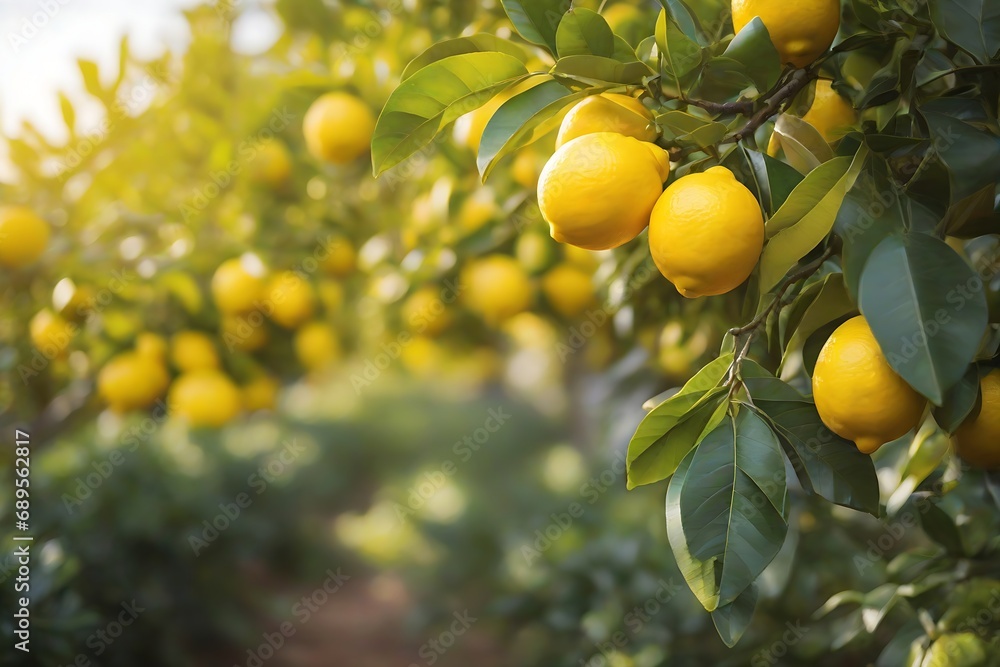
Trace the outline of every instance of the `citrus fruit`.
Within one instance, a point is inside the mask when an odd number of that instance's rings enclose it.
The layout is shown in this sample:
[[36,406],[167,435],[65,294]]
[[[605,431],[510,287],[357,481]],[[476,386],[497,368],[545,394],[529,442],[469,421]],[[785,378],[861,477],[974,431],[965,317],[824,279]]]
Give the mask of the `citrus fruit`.
[[416,334],[423,334],[431,337],[440,335],[451,325],[452,316],[442,298],[440,291],[433,287],[423,287],[409,296],[403,304],[401,311],[404,324],[408,330]]
[[280,385],[276,379],[268,375],[261,374],[256,376],[241,388],[243,408],[249,412],[274,409],[276,404]]
[[445,350],[434,340],[422,335],[417,335],[401,348],[400,355],[401,364],[414,376],[426,378],[440,372],[444,364]]
[[29,323],[29,331],[30,339],[34,347],[50,359],[59,358],[65,355],[70,344],[78,329],[75,325],[67,321],[59,315],[48,309],[44,309],[36,314]]
[[356,252],[354,247],[348,239],[340,237],[332,237],[325,246],[326,254],[322,259],[322,268],[329,275],[339,278],[344,278],[352,274],[356,267]]
[[274,277],[268,286],[265,295],[265,306],[274,322],[285,328],[293,329],[310,319],[315,311],[316,299],[314,291],[310,284],[295,272],[291,271],[286,271]]
[[98,393],[111,409],[117,412],[122,412],[149,407],[166,391],[169,383],[169,376],[163,361],[135,352],[126,352],[115,357],[108,361],[98,374],[97,383]]
[[306,324],[295,334],[294,346],[297,357],[301,365],[308,370],[319,370],[336,362],[342,357],[339,337],[333,327],[326,323],[317,321]]
[[816,407],[824,424],[841,437],[854,441],[860,451],[870,454],[886,443],[898,439],[917,426],[924,412],[926,400],[913,389],[891,368],[865,319],[859,315],[838,327],[823,346],[814,370],[812,385]]
[[150,332],[142,332],[136,338],[135,345],[135,349],[138,354],[147,358],[159,361],[165,361],[167,356],[168,346],[167,342],[163,337],[158,334]]
[[592,250],[616,248],[635,238],[648,224],[653,207],[661,193],[670,168],[667,153],[653,144],[615,133],[603,132],[584,135],[565,144],[556,151],[544,168],[538,184],[538,201],[543,218],[549,224],[552,237],[557,241]]
[[464,201],[458,212],[458,222],[460,227],[467,232],[476,231],[492,220],[499,213],[493,189],[483,187],[477,190]]
[[783,0],[732,0],[732,16],[736,34],[756,17],[760,18],[766,28],[783,64],[791,64],[799,68],[807,67],[829,48],[837,34],[840,23],[840,0],[802,0],[798,2],[787,2]]
[[454,131],[456,142],[465,145],[473,151],[478,152],[483,133],[489,121],[500,106],[514,96],[544,82],[547,77],[535,76],[506,89],[494,96],[480,107],[462,116],[456,121]]
[[857,113],[851,104],[843,97],[833,89],[831,81],[823,79],[817,81],[813,102],[808,111],[802,118],[816,129],[828,143],[832,143],[841,138],[845,131],[857,122]]
[[29,208],[18,206],[0,207],[0,263],[8,267],[17,268],[25,266],[35,261],[44,251],[48,244],[50,233],[49,225]]
[[543,276],[541,282],[542,291],[547,300],[554,310],[564,317],[572,319],[579,316],[597,304],[593,283],[590,274],[571,264],[564,263],[555,267]]
[[981,410],[964,422],[955,434],[954,443],[957,454],[963,459],[975,465],[988,469],[1000,468],[1000,369],[996,369],[981,379]]
[[[243,352],[255,352],[267,344],[270,338],[267,328],[263,321],[240,315],[225,315],[222,319],[220,333],[224,344],[230,351],[237,350]],[[253,315],[259,318],[259,313],[254,313]]]
[[214,369],[219,367],[219,359],[215,345],[212,338],[204,333],[196,331],[181,331],[173,336],[171,342],[171,361],[178,370],[186,372],[204,369]]
[[197,427],[219,427],[229,422],[237,416],[242,408],[240,391],[228,376],[219,370],[203,368],[185,373],[176,379],[170,389],[168,397],[168,404],[171,411],[184,419],[191,425]]
[[[515,254],[518,260],[529,273],[538,273],[551,266],[558,256],[559,245],[546,233],[541,230],[532,230],[521,234],[516,241]],[[574,246],[565,246],[569,249]]]
[[537,153],[531,150],[520,150],[511,163],[511,174],[515,182],[521,186],[529,190],[535,190],[544,162]]
[[525,310],[532,304],[533,290],[531,282],[521,265],[513,258],[503,255],[492,255],[471,262],[463,271],[461,281],[462,299],[469,309],[478,314],[489,324],[495,326],[512,316]]
[[292,159],[288,150],[281,141],[272,139],[261,142],[250,163],[250,175],[253,182],[265,185],[273,189],[279,189],[287,184],[292,170]]
[[714,167],[704,172],[684,176],[669,186],[656,203],[650,220],[649,240],[652,258],[662,274],[687,298],[724,294],[736,288],[750,276],[761,254],[764,240],[764,222],[760,207],[750,190],[736,180],[731,171],[723,167]]
[[348,164],[368,151],[375,125],[375,119],[370,109],[363,101],[352,95],[341,92],[332,92],[319,97],[309,108],[304,118],[303,131],[307,148],[312,155],[318,159],[335,164]]
[[225,261],[218,267],[213,276],[211,283],[211,289],[216,306],[224,313],[244,313],[253,309],[261,297],[263,286],[263,279],[261,275],[250,268],[240,258],[233,258]]
[[576,138],[593,133],[612,132],[632,137],[640,141],[651,142],[655,140],[658,134],[652,112],[637,99],[626,95],[607,93],[587,97],[572,108],[562,121],[556,141],[557,148]]

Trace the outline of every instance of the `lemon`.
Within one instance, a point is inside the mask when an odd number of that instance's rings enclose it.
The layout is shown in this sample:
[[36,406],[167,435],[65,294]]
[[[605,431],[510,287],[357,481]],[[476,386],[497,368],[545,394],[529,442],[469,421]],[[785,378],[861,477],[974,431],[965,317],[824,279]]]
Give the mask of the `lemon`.
[[[557,257],[559,245],[545,232],[539,230],[525,232],[519,236],[515,249],[515,255],[524,268],[531,273],[541,272],[553,264]],[[574,246],[565,246],[569,249]]]
[[[225,315],[222,319],[220,332],[223,342],[230,351],[235,350],[248,353],[257,351],[267,344],[270,338],[268,331],[263,321],[240,315]],[[259,312],[251,315],[259,316]]]
[[174,335],[171,341],[171,359],[174,366],[179,370],[185,372],[206,369],[214,369],[219,367],[219,359],[215,345],[212,338],[204,333],[196,331],[181,331]]
[[514,181],[518,184],[526,189],[533,191],[537,188],[537,184],[544,162],[537,153],[531,150],[521,150],[515,157],[511,165],[511,174]]
[[339,338],[335,330],[328,324],[316,321],[305,325],[295,334],[294,346],[297,357],[302,366],[308,370],[319,370],[336,362],[341,358],[341,347]]
[[35,261],[44,251],[48,244],[50,233],[49,225],[31,210],[25,207],[14,206],[0,208],[0,264],[13,268],[23,267]]
[[269,311],[270,317],[280,326],[291,329],[295,328],[311,318],[315,310],[316,300],[314,291],[310,284],[293,271],[286,271],[276,276],[268,285],[265,296],[265,306]]
[[496,326],[508,318],[529,308],[533,298],[533,288],[529,278],[519,263],[511,257],[500,255],[493,255],[471,262],[463,271],[460,284],[462,300],[470,310],[480,315],[488,324]]
[[375,119],[370,109],[363,101],[352,95],[341,92],[334,92],[323,95],[312,104],[304,117],[303,132],[308,151],[317,159],[336,164],[347,164],[360,157],[368,151],[375,125]]
[[546,77],[535,76],[502,91],[493,97],[482,106],[462,116],[456,121],[454,131],[457,142],[465,145],[474,152],[478,152],[483,133],[489,121],[501,105],[516,95],[546,81]]
[[263,373],[252,379],[241,388],[242,402],[243,408],[249,412],[264,410],[273,410],[276,404],[280,385],[276,379]]
[[838,327],[822,348],[813,374],[812,385],[816,407],[824,424],[841,437],[854,441],[860,451],[870,454],[886,443],[898,439],[917,426],[923,414],[926,401],[899,376],[890,367],[865,319],[859,315]]
[[240,391],[228,376],[216,369],[200,369],[185,373],[175,380],[168,395],[168,404],[171,411],[184,419],[191,425],[197,427],[220,427],[233,420],[240,412],[242,408]]
[[827,51],[837,34],[840,23],[840,0],[801,0],[793,3],[782,0],[732,0],[732,16],[736,34],[756,17],[760,18],[766,28],[783,64],[791,64],[799,68],[806,67]]
[[660,271],[687,298],[723,294],[736,288],[750,276],[761,254],[764,238],[764,222],[760,207],[753,194],[724,167],[714,167],[703,173],[687,175],[670,185],[656,203],[650,223],[649,240],[652,257]]
[[991,372],[981,380],[982,407],[979,413],[969,418],[956,432],[954,442],[957,454],[966,461],[983,468],[990,469],[1000,467],[1000,369]]
[[596,270],[600,264],[600,257],[596,252],[570,245],[566,245],[563,252],[565,260],[570,263],[592,272]]
[[292,158],[287,148],[280,140],[271,139],[262,142],[258,147],[250,163],[250,175],[253,182],[265,185],[273,189],[279,189],[287,184],[292,170]]
[[100,371],[97,381],[98,393],[111,409],[117,412],[122,412],[149,407],[165,392],[169,384],[169,376],[163,361],[137,352],[127,352],[112,358]]
[[404,303],[401,310],[403,321],[408,330],[416,334],[423,334],[431,337],[440,335],[449,327],[452,321],[452,315],[444,301],[439,290],[432,287],[423,287],[412,294]]
[[167,342],[163,337],[158,334],[150,332],[142,332],[136,338],[135,349],[138,354],[147,358],[158,361],[165,361],[167,356],[168,346]]
[[230,314],[247,312],[254,309],[261,297],[264,283],[262,276],[248,268],[246,264],[239,257],[224,261],[216,270],[211,281],[211,289],[215,303],[221,312]]
[[816,129],[829,144],[838,141],[845,131],[857,122],[857,113],[851,104],[833,89],[831,81],[825,79],[817,80],[813,102],[809,110],[802,118]]
[[543,218],[549,224],[552,237],[557,241],[592,250],[616,248],[633,239],[647,227],[653,207],[661,193],[670,168],[667,153],[655,145],[616,133],[603,132],[584,135],[565,144],[556,151],[544,168],[538,184],[538,201]]
[[445,351],[437,342],[425,336],[417,335],[403,346],[400,352],[400,360],[402,364],[409,372],[418,377],[427,378],[441,371],[444,364]]
[[77,327],[49,309],[44,309],[36,314],[29,323],[29,335],[33,346],[47,357],[51,359],[63,357],[77,332]]
[[655,141],[658,133],[651,111],[635,98],[619,94],[605,93],[588,97],[574,106],[562,121],[556,141],[557,148],[576,138],[592,133],[613,132],[647,142]]
[[322,268],[328,275],[339,278],[344,278],[354,273],[356,266],[356,252],[352,243],[345,238],[337,236],[331,238],[325,246],[326,254],[322,259]]
[[496,217],[498,210],[494,192],[489,188],[480,188],[465,200],[459,210],[458,217],[459,226],[467,232],[474,232],[481,228]]
[[578,317],[597,304],[593,283],[590,275],[579,268],[568,263],[564,263],[557,266],[544,275],[541,281],[542,292],[553,309],[564,317],[571,319]]

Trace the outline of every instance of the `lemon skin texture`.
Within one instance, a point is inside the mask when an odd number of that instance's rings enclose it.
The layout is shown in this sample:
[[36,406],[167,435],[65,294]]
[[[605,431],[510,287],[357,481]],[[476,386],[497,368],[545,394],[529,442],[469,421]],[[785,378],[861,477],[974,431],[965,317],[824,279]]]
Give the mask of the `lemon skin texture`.
[[854,441],[860,451],[871,454],[884,444],[900,438],[918,425],[926,408],[926,400],[907,384],[889,365],[865,319],[859,315],[838,327],[822,349],[814,370],[812,385],[815,403],[823,423],[835,433],[846,439]]
[[764,222],[760,207],[753,194],[724,167],[714,167],[703,173],[688,175],[671,184],[658,200],[652,213],[649,235],[651,254],[661,273],[687,298],[725,294],[741,285],[751,274],[761,255],[764,239]]
[[561,124],[556,143],[557,148],[574,139],[587,134],[602,132],[613,132],[648,142],[656,141],[658,133],[652,112],[637,99],[626,95],[605,93],[588,97],[574,106],[566,116]]
[[840,23],[840,0],[796,0],[792,2],[785,0],[732,0],[732,16],[736,34],[755,18],[759,17],[766,27],[783,63],[793,65],[798,68],[806,67],[827,51],[837,34]]
[[981,380],[982,407],[979,413],[969,418],[956,432],[954,442],[956,452],[963,460],[985,469],[993,469],[1000,468],[1000,369],[993,371]]
[[834,90],[829,80],[822,79],[817,82],[813,102],[809,110],[802,118],[816,129],[828,143],[833,143],[840,139],[844,132],[857,122],[857,113],[848,101]]

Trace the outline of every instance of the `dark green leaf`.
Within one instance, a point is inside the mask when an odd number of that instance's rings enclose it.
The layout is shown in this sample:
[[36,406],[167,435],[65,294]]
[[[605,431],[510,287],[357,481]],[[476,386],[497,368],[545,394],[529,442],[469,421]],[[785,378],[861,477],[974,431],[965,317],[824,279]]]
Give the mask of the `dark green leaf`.
[[[656,40],[662,59],[662,65],[665,76],[677,83],[701,64],[702,52],[697,43],[683,32],[664,10],[660,12],[655,31]],[[678,95],[684,91],[677,90]]]
[[973,411],[979,399],[980,389],[980,380],[978,366],[974,364],[968,368],[965,374],[945,395],[944,402],[942,406],[934,410],[934,417],[940,427],[949,434],[953,434]]
[[731,648],[738,642],[752,621],[756,606],[758,595],[757,585],[752,584],[732,602],[712,611],[712,620],[721,638],[726,645]]
[[621,62],[628,63],[639,60],[635,50],[625,39],[617,35],[614,35],[614,50],[612,54],[612,58]]
[[923,498],[921,510],[919,514],[922,527],[927,536],[942,546],[949,554],[961,556],[964,552],[961,534],[952,517],[929,498]]
[[591,10],[582,8],[572,8],[563,17],[557,28],[556,39],[557,48],[559,57],[563,57],[575,55],[593,55],[612,58],[615,52],[615,41],[612,29],[601,15]]
[[928,124],[937,154],[948,170],[951,187],[951,202],[956,202],[972,195],[983,188],[1000,180],[1000,137],[957,119],[940,113],[924,111],[923,115]]
[[971,55],[981,64],[987,64],[1000,50],[1000,6],[990,0],[929,0],[929,11],[931,19],[938,31],[944,38],[960,47]]
[[589,85],[595,85],[603,83],[616,84],[630,84],[637,85],[641,84],[644,78],[653,75],[652,71],[646,64],[639,62],[623,63],[613,59],[596,56],[581,56],[562,57],[551,71],[553,75],[561,75],[581,81]]
[[818,291],[807,308],[802,313],[801,317],[787,333],[787,348],[788,352],[800,349],[814,332],[828,324],[854,312],[856,308],[844,284],[843,273],[834,273],[827,276],[818,286]]
[[782,70],[780,57],[771,40],[769,33],[759,17],[756,17],[735,36],[722,55],[743,64],[760,92],[767,91],[776,84]]
[[785,202],[793,190],[803,179],[802,174],[783,162],[763,153],[749,149],[744,149],[755,178],[761,198],[761,204],[768,212],[769,216],[773,216]]
[[673,21],[690,40],[700,43],[703,36],[702,29],[696,14],[681,0],[660,0],[660,3],[669,16]]
[[557,54],[556,34],[558,26],[565,12],[569,10],[572,4],[570,0],[501,0],[502,6],[518,33],[529,42],[545,47],[553,55]]
[[677,566],[692,592],[707,611],[713,611],[717,608],[719,593],[715,575],[715,566],[713,561],[700,561],[691,555],[682,525],[680,509],[680,499],[695,450],[692,449],[683,459],[669,482],[666,497],[666,527],[667,535]]
[[657,124],[664,129],[666,137],[671,138],[679,143],[692,143],[697,146],[702,147],[712,146],[718,143],[728,132],[727,126],[721,123],[702,118],[677,110],[672,110],[660,115],[656,120]]
[[401,76],[401,80],[406,80],[418,71],[435,62],[451,56],[479,52],[501,52],[512,56],[526,63],[530,56],[526,50],[506,39],[502,39],[494,35],[479,33],[470,36],[441,41],[431,46],[411,61],[404,70]]

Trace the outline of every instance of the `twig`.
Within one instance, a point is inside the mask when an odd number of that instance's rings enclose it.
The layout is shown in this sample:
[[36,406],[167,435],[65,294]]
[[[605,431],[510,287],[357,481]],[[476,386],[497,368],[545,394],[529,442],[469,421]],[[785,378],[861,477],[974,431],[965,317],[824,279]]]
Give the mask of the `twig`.
[[819,75],[813,70],[800,69],[794,71],[789,81],[775,92],[767,101],[762,109],[755,114],[740,130],[723,139],[720,143],[728,143],[740,141],[751,135],[770,118],[778,112],[784,102],[793,98],[811,81]]
[[681,102],[693,106],[701,108],[713,114],[724,114],[735,113],[748,116],[753,112],[754,104],[753,100],[740,100],[735,102],[719,103],[706,100],[681,98]]

